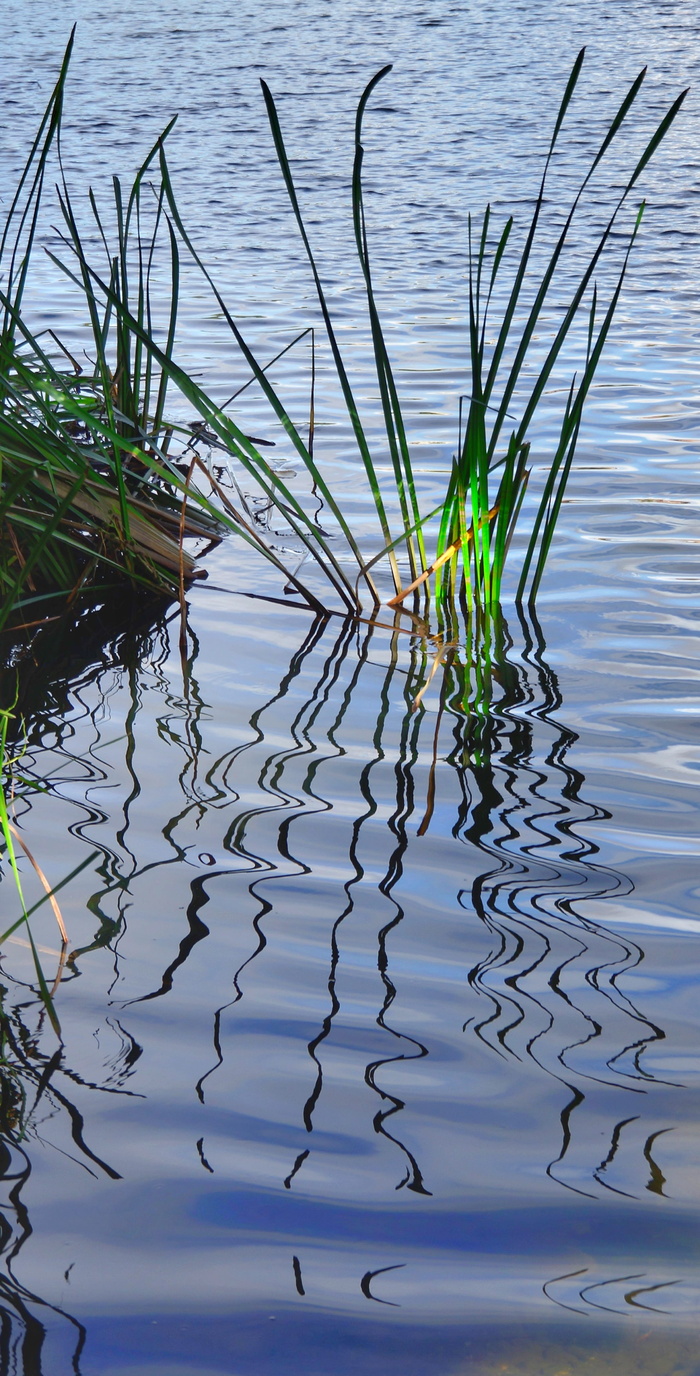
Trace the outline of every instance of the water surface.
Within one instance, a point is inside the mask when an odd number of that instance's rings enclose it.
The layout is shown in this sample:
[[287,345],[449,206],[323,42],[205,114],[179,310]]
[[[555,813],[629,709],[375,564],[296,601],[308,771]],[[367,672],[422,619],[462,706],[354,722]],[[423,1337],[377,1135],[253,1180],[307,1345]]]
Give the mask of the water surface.
[[[436,681],[417,712],[411,711],[426,659],[421,641],[287,606],[278,584],[232,539],[209,558],[210,581],[190,595],[187,673],[178,654],[179,615],[157,607],[110,634],[103,616],[23,670],[29,744],[22,777],[46,781],[46,792],[20,790],[23,833],[52,883],[89,860],[60,896],[74,951],[56,996],[66,1046],[62,1056],[33,991],[31,956],[19,932],[2,954],[8,1029],[3,1175],[2,1371],[105,1376],[384,1372],[403,1376],[697,1371],[698,767],[697,211],[697,103],[694,96],[645,180],[649,218],[589,417],[537,621],[504,604],[503,653],[488,717],[467,716]],[[448,5],[304,5],[194,6],[74,6],[80,28],[66,111],[65,160],[74,185],[89,175],[101,195],[179,109],[172,156],[189,222],[252,341],[270,355],[318,316],[270,148],[257,81],[263,74],[276,91],[332,296],[370,418],[377,411],[348,216],[351,119],[358,90],[379,65],[396,62],[368,123],[368,179],[381,292],[428,501],[454,449],[458,395],[465,390],[466,222],[490,197],[499,213],[527,214],[557,100],[575,51],[587,41],[590,60],[557,172],[564,194],[625,83],[649,60],[648,92],[628,152],[697,69],[697,38],[682,4]],[[47,6],[7,7],[6,119],[0,137],[7,178],[22,156],[63,39]],[[246,377],[212,303],[190,273],[179,348],[221,399]],[[320,350],[319,446],[368,542],[375,538],[343,415]],[[30,310],[72,343],[83,336],[69,290],[46,265],[37,268]],[[309,358],[300,348],[278,374],[301,415],[308,404]],[[56,932],[45,906],[33,927],[49,978],[58,962]],[[280,439],[251,388],[244,413],[253,433]],[[537,434],[542,457],[552,432],[555,396]],[[20,1137],[18,1085],[28,1087],[28,1132]],[[26,865],[27,895],[41,893]]]

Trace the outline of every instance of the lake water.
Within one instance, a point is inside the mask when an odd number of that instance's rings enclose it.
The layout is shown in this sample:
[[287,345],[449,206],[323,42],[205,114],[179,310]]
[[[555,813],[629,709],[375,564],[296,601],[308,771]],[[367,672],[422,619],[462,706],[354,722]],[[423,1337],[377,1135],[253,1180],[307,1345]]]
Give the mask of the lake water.
[[[189,595],[189,678],[183,680],[177,612],[154,608],[108,634],[96,618],[25,670],[28,750],[18,808],[26,841],[53,884],[87,862],[59,894],[74,957],[56,993],[63,1054],[34,994],[31,955],[20,929],[2,951],[6,1033],[3,1087],[0,1372],[15,1376],[460,1376],[699,1373],[698,986],[700,932],[697,726],[700,628],[698,96],[695,90],[642,182],[650,208],[579,444],[577,464],[535,618],[519,616],[506,589],[503,657],[490,715],[475,727],[434,687],[412,712],[425,650],[409,636],[287,606],[279,581],[233,538],[208,557],[209,581]],[[367,185],[378,286],[426,504],[454,452],[459,394],[466,392],[466,242],[468,213],[528,216],[562,87],[579,47],[589,52],[552,185],[551,224],[627,84],[649,62],[639,116],[592,200],[597,213],[664,109],[697,76],[700,48],[694,14],[679,0],[448,4],[192,3],[6,5],[1,167],[4,198],[31,138],[71,23],[79,21],[63,131],[66,172],[79,202],[89,179],[103,198],[113,171],[128,174],[175,111],[170,157],[186,218],[248,338],[268,358],[319,316],[274,157],[257,79],[263,75],[276,95],[326,283],[375,438],[381,432],[348,208],[354,105],[374,69],[395,62],[367,117]],[[247,378],[215,304],[190,270],[185,271],[179,351],[221,401]],[[324,345],[318,345],[317,447],[369,549],[379,547]],[[69,285],[37,258],[27,312],[74,347],[86,339]],[[309,353],[304,343],[278,366],[277,380],[302,418],[308,405]],[[59,962],[55,923],[45,904],[32,927],[48,979]],[[251,388],[242,411],[252,432],[284,444]],[[533,453],[545,459],[556,397],[545,406]],[[5,926],[17,915],[13,888],[5,878]],[[24,863],[28,898],[42,892]],[[58,219],[48,197],[44,238]]]

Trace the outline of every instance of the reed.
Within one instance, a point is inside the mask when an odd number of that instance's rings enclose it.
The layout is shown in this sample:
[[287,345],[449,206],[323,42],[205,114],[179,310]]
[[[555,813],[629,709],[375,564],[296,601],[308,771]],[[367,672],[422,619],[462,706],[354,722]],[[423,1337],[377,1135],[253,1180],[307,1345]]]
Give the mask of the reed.
[[[152,358],[130,360],[124,310],[95,316],[93,301],[87,296],[93,330],[94,368],[86,373],[51,331],[36,336],[26,323],[22,307],[36,234],[48,158],[53,145],[59,145],[64,90],[73,41],[71,36],[56,83],[8,211],[0,242],[0,628],[9,623],[34,626],[58,606],[71,608],[85,589],[98,590],[123,582],[152,591],[173,593],[203,572],[182,542],[188,537],[209,542],[222,536],[221,516],[187,492],[181,475],[153,445],[153,436],[160,433],[167,377],[159,377],[157,397],[152,401]],[[152,330],[148,282],[138,284],[137,312]],[[127,287],[117,272],[118,306],[128,305]]]
[[[549,459],[543,490],[528,529],[516,600],[535,603],[574,457],[584,406],[612,323],[645,205],[634,211],[615,286],[605,307],[600,308],[594,275],[637,181],[679,112],[688,92],[683,92],[664,115],[636,161],[569,299],[544,361],[530,376],[525,365],[532,359],[535,334],[551,301],[553,280],[591,180],[637,100],[647,68],[643,69],[629,88],[593,157],[533,290],[528,274],[542,217],[551,161],[584,64],[585,48],[577,56],[558,111],[534,209],[499,320],[494,320],[494,289],[502,277],[513,221],[510,217],[496,238],[491,237],[491,209],[487,206],[478,234],[469,219],[469,339],[470,373],[466,422],[449,480],[438,514],[439,522],[432,558],[426,554],[428,516],[420,512],[404,418],[380,319],[373,279],[363,197],[363,122],[369,97],[392,67],[383,67],[367,85],[356,112],[352,207],[356,246],[365,286],[375,364],[394,482],[392,505],[400,511],[400,530],[396,537],[387,518],[387,501],[366,439],[299,204],[275,102],[267,84],[262,84],[276,154],[312,272],[339,379],[376,506],[395,589],[389,606],[400,606],[409,595],[421,592],[426,606],[432,578],[436,604],[444,611],[461,591],[469,613],[487,609],[499,602],[506,560],[522,513],[529,476],[530,438],[543,396],[570,333],[582,312],[587,314],[587,347],[578,375],[571,380],[557,443]],[[403,586],[397,553],[402,548],[411,579]],[[508,435],[511,411],[516,402],[521,415]],[[486,349],[486,320],[496,343]]]
[[[314,282],[336,373],[372,497],[384,545],[369,558],[364,557],[311,447],[292,419],[262,364],[248,345],[185,226],[177,205],[163,140],[159,142],[160,187],[177,233],[209,284],[236,343],[277,418],[291,440],[359,572],[352,587],[339,560],[302,505],[224,413],[197,388],[186,392],[208,425],[288,523],[307,555],[311,555],[349,610],[360,611],[362,582],[375,610],[381,601],[370,570],[383,558],[388,561],[395,590],[387,605],[399,609],[410,596],[414,612],[427,618],[433,598],[441,626],[462,605],[467,614],[486,614],[499,603],[506,563],[518,526],[525,537],[515,601],[535,604],[572,467],[585,404],[611,328],[644,212],[644,201],[635,209],[621,235],[620,220],[639,178],[678,115],[688,92],[682,92],[659,122],[635,162],[564,305],[554,295],[554,280],[592,180],[638,99],[647,68],[633,80],[582,178],[579,188],[539,272],[535,268],[535,245],[542,260],[543,213],[552,159],[581,74],[585,53],[582,49],[573,65],[558,111],[530,224],[505,293],[500,291],[513,224],[511,217],[494,238],[488,206],[478,232],[469,220],[469,388],[465,422],[446,491],[433,511],[422,512],[416,488],[406,423],[381,321],[373,279],[363,196],[363,122],[372,91],[392,68],[384,67],[369,81],[357,107],[351,206],[357,252],[364,283],[384,429],[381,453],[372,452],[303,216],[274,98],[264,80],[262,87],[276,155]],[[546,463],[542,493],[532,509],[524,503],[531,471],[530,444],[543,400],[565,345],[583,317],[586,343],[579,370],[569,383],[557,441]],[[604,253],[615,252],[619,237],[624,241],[614,288],[601,305],[595,276]],[[533,368],[537,332],[555,305],[561,318],[544,359]],[[158,354],[159,366],[184,390],[170,358]],[[388,453],[393,480],[387,486],[379,476]],[[487,321],[495,343],[487,347]],[[511,429],[513,407],[520,413]],[[503,302],[497,319],[495,301]]]
[[[488,617],[501,598],[505,570],[516,530],[521,533],[516,601],[535,604],[575,455],[583,412],[619,301],[645,205],[634,208],[621,237],[621,218],[640,176],[682,107],[684,91],[661,119],[633,166],[569,295],[544,359],[533,368],[537,334],[554,304],[553,283],[590,182],[638,100],[646,69],[631,84],[599,145],[552,245],[543,255],[544,211],[551,162],[579,80],[585,53],[579,53],[562,97],[531,220],[504,288],[513,220],[494,234],[489,206],[478,226],[469,221],[469,380],[464,421],[446,489],[432,511],[422,511],[413,471],[409,435],[382,325],[372,271],[363,192],[363,125],[372,93],[391,68],[381,68],[362,93],[356,116],[351,208],[384,423],[380,451],[370,445],[302,212],[274,98],[263,81],[263,94],[277,158],[312,274],[336,372],[376,512],[381,545],[367,556],[313,450],[313,394],[308,432],[294,423],[264,364],[250,348],[186,227],[178,206],[167,158],[168,125],[126,190],[116,176],[109,221],[90,190],[91,235],[82,230],[62,168],[59,195],[64,251],[50,256],[79,290],[91,323],[92,370],[86,373],[64,348],[60,358],[25,325],[22,304],[49,150],[58,147],[71,37],[57,82],[7,218],[0,246],[3,273],[0,390],[1,628],[10,617],[30,617],[29,603],[51,596],[71,606],[85,589],[127,579],[132,585],[180,593],[202,571],[183,544],[187,536],[209,542],[232,530],[274,566],[290,587],[318,612],[327,604],[359,616],[368,599],[374,616],[381,600],[371,570],[386,559],[394,588],[388,606],[428,620],[433,606],[442,630],[462,611]],[[219,406],[175,358],[182,248],[202,270],[245,362],[323,503],[332,538],[320,528],[304,487],[283,476],[228,408]],[[527,501],[532,433],[563,350],[582,318],[586,327],[580,367],[569,388],[538,501]],[[250,481],[282,520],[314,575],[304,583],[279,554],[242,492]],[[154,260],[165,248],[170,263],[164,329],[157,331],[152,285]],[[235,500],[206,468],[193,437],[215,444],[230,468]],[[606,302],[600,303],[595,271],[624,238],[615,284]],[[168,395],[174,388],[199,418],[188,430],[168,418]],[[379,477],[388,453],[392,478]]]
[[[13,754],[8,745],[8,729],[14,713],[9,709],[0,709],[0,846],[14,882],[19,914],[0,935],[0,949],[20,930],[24,933],[30,949],[36,976],[38,996],[43,1004],[54,1031],[60,1038],[60,1026],[54,1002],[54,997],[67,959],[68,936],[57,898],[57,893],[95,859],[95,851],[56,886],[51,886],[24,837],[13,819],[17,805],[24,795],[36,787],[35,781],[23,778],[21,771],[22,748]],[[46,979],[32,930],[31,918],[46,901],[50,905],[59,930],[61,945],[58,968],[51,989]],[[30,906],[26,903],[18,859],[21,851],[39,879],[43,892],[42,897]],[[2,1040],[2,1001],[0,996],[0,1043]]]

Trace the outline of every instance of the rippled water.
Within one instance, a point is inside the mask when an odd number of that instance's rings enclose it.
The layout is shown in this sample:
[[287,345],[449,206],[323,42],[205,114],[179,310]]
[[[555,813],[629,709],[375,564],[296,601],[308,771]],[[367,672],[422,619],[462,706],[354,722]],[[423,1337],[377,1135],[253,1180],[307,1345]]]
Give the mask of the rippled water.
[[[8,1020],[4,1101],[0,1371],[93,1376],[357,1376],[464,1376],[698,1372],[698,752],[697,213],[697,98],[694,94],[644,182],[651,208],[589,416],[536,622],[505,605],[504,647],[490,717],[474,724],[435,685],[412,713],[424,652],[412,638],[250,597],[281,590],[232,540],[209,557],[210,582],[190,595],[190,677],[185,681],[170,609],[114,634],[88,624],[68,647],[48,644],[22,681],[29,739],[22,777],[47,781],[46,792],[20,787],[23,833],[52,883],[87,861],[59,896],[76,954],[56,995],[66,1046],[62,1059],[33,994],[31,957],[19,931],[2,954]],[[557,173],[563,196],[624,86],[648,60],[647,92],[625,158],[699,66],[695,18],[683,3],[493,4],[247,4],[75,5],[63,16],[42,1],[5,7],[3,186],[21,160],[72,18],[80,24],[67,102],[64,156],[74,188],[128,170],[177,109],[171,154],[187,219],[252,342],[270,356],[318,315],[272,154],[257,82],[264,75],[276,93],[329,288],[370,415],[376,406],[348,215],[351,119],[361,85],[386,60],[396,63],[368,122],[368,187],[380,289],[427,499],[454,449],[458,395],[465,390],[466,219],[487,201],[525,217],[565,75],[584,41],[589,61]],[[221,398],[246,378],[212,303],[190,273],[179,349]],[[369,520],[347,429],[320,350],[318,446],[360,525]],[[69,290],[46,264],[35,270],[30,311],[74,345],[83,335]],[[302,346],[277,372],[301,415],[308,404],[309,360]],[[47,907],[34,918],[47,975],[59,957]],[[245,394],[253,432],[280,440],[261,402]],[[28,1092],[26,1136],[17,1131],[19,1085]],[[537,441],[544,457],[552,419],[546,409]],[[27,894],[41,894],[27,864]]]

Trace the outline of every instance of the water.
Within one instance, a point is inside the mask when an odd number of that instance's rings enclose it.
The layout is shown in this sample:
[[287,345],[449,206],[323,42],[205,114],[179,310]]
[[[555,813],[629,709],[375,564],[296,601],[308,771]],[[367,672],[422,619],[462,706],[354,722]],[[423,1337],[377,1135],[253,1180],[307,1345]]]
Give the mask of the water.
[[[60,655],[50,638],[36,666],[24,665],[29,740],[21,776],[48,782],[45,793],[20,785],[23,834],[52,883],[87,861],[59,896],[75,955],[55,996],[65,1042],[63,1058],[32,989],[33,967],[21,930],[3,948],[11,1072],[6,1073],[1,1371],[92,1376],[257,1376],[386,1373],[397,1376],[698,1371],[697,1023],[698,501],[694,440],[697,421],[697,97],[646,175],[649,219],[580,446],[578,466],[535,622],[506,605],[505,652],[489,721],[471,733],[434,682],[421,711],[412,712],[422,653],[410,638],[252,598],[281,588],[232,540],[209,557],[210,582],[190,595],[190,678],[184,685],[173,612],[156,608],[125,629],[88,624]],[[172,156],[189,222],[252,341],[269,356],[318,316],[270,150],[256,79],[263,74],[277,93],[323,264],[369,414],[375,398],[347,215],[350,125],[358,89],[385,60],[396,64],[369,123],[368,178],[381,292],[428,501],[455,443],[457,397],[465,388],[465,220],[486,202],[526,215],[565,72],[583,41],[590,51],[571,143],[557,170],[563,193],[624,82],[650,61],[645,128],[695,75],[698,40],[682,4],[393,6],[187,7],[179,3],[148,8],[73,6],[79,37],[68,100],[65,159],[74,186],[89,175],[101,195],[179,109]],[[47,5],[6,6],[6,115],[0,137],[7,177],[27,144],[63,38]],[[179,348],[221,398],[246,378],[211,302],[190,273]],[[349,435],[321,353],[318,444],[368,542],[373,536]],[[48,266],[37,267],[30,310],[74,344],[82,335],[69,290]],[[277,374],[302,415],[308,402],[308,357],[300,349]],[[55,924],[45,905],[33,923],[48,979],[59,962]],[[249,392],[245,413],[253,433],[274,436],[270,415]],[[543,456],[553,421],[547,408],[537,437]],[[27,896],[42,893],[25,863]],[[7,925],[17,914],[6,882]]]

